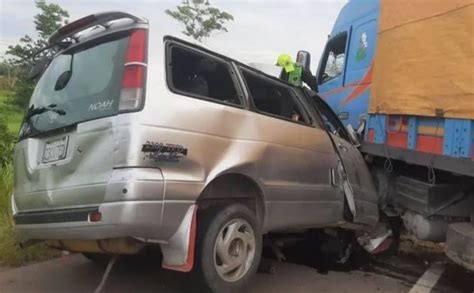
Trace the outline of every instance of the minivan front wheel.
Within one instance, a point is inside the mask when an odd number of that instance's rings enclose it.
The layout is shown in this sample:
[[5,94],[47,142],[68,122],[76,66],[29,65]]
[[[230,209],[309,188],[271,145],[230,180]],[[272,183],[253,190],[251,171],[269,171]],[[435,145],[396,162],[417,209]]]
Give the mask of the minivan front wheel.
[[212,207],[203,211],[199,214],[198,221],[198,233],[196,267],[196,272],[201,283],[214,292],[231,292],[238,291],[247,284],[256,271],[261,257],[262,242],[262,238],[255,214],[245,206],[240,204],[234,204],[226,206]]

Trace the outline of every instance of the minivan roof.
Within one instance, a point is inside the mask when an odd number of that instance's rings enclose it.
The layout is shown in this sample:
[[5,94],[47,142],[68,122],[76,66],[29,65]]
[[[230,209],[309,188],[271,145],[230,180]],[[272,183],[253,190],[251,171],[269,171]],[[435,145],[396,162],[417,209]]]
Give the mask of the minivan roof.
[[[284,83],[293,87],[293,85],[274,76],[266,73],[254,67],[220,53],[207,47],[193,39],[187,36],[176,37],[154,28],[154,26],[161,24],[152,22],[151,22],[145,18],[141,18],[131,15],[131,16],[144,21],[136,21],[136,19],[128,18],[122,18],[110,21],[103,25],[98,24],[88,28],[74,35],[74,39],[77,43],[65,49],[66,50],[72,47],[97,38],[113,33],[136,28],[144,28],[149,29],[149,47],[154,46],[149,52],[151,54],[155,52],[164,52],[163,43],[167,40],[173,41],[184,44],[187,46],[195,48],[207,53],[213,54],[220,58],[230,62],[233,62],[246,69],[253,72],[279,82]],[[129,14],[122,12],[105,12],[94,14],[95,15],[103,15],[109,13],[115,13],[129,15]]]
[[198,49],[204,52],[212,54],[220,58],[228,61],[233,62],[242,67],[257,74],[262,75],[278,82],[283,83],[292,87],[299,88],[289,83],[285,80],[283,80],[275,76],[266,73],[250,65],[237,60],[210,49],[197,42],[193,40],[191,42],[174,36],[166,35],[162,38],[166,41],[167,40],[173,41],[184,44],[191,47]]

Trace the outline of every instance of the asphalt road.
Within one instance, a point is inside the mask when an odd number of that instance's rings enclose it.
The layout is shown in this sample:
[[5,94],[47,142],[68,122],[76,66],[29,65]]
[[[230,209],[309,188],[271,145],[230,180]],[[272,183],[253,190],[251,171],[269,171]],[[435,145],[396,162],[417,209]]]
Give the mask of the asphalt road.
[[[275,272],[271,274],[258,274],[252,283],[249,292],[314,292],[315,290],[323,292],[354,292],[354,287],[363,292],[389,291],[396,292],[406,292],[410,288],[403,282],[386,276],[359,272],[344,273],[340,272],[331,272],[325,275],[318,274],[314,269],[298,265],[286,263],[276,263]],[[1,292],[12,292],[16,293],[33,292],[92,292],[100,281],[103,271],[100,267],[94,265],[79,255],[75,255],[56,260],[7,271],[0,273],[0,284]],[[103,292],[193,292],[192,288],[188,287],[189,281],[185,275],[156,268],[151,263],[139,261],[128,260],[116,263],[112,271]]]
[[[364,270],[353,270],[348,272],[330,271],[326,274],[320,274],[316,269],[292,263],[281,263],[271,260],[266,260],[273,265],[275,270],[272,274],[264,273],[258,273],[247,292],[289,292],[293,293],[306,292],[414,292],[474,292],[474,276],[460,271],[449,272],[444,263],[434,263],[442,267],[440,275],[433,280],[433,274],[428,271],[433,267],[428,262],[414,265],[408,261],[399,258],[370,266]],[[29,292],[93,292],[101,279],[104,269],[92,263],[80,255],[70,255],[63,258],[14,269],[0,271],[0,292],[24,293]],[[119,259],[112,270],[103,292],[197,292],[190,284],[187,275],[160,269],[153,260]]]

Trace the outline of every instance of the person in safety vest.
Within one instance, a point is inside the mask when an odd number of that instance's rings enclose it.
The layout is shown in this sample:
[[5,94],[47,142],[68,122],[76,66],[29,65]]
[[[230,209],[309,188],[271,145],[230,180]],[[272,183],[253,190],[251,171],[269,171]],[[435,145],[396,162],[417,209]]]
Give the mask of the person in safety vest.
[[299,87],[303,86],[303,82],[307,84],[311,89],[317,92],[318,88],[317,79],[312,74],[309,70],[305,70],[303,67],[298,64],[293,62],[291,56],[287,54],[280,54],[277,60],[277,65],[282,67],[282,71],[280,75],[280,79],[286,80],[291,84]]

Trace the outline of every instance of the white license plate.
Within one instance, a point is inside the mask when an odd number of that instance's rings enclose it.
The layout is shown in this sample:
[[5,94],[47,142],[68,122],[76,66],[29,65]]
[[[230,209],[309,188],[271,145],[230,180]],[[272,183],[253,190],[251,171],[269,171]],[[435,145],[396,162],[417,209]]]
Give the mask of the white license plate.
[[44,149],[42,161],[44,163],[50,163],[56,161],[62,160],[66,158],[68,142],[69,137],[67,136],[66,136],[54,141],[48,142],[46,142]]

